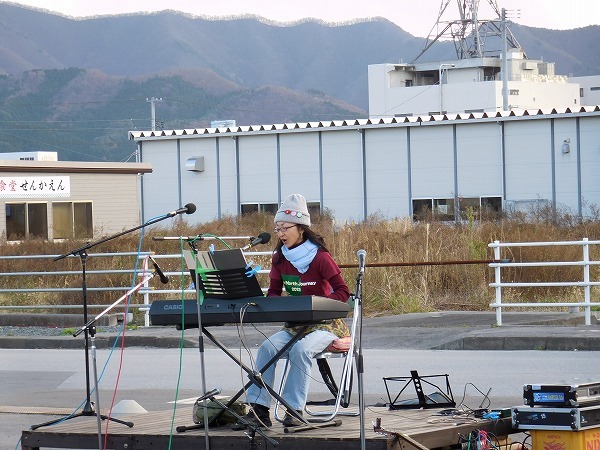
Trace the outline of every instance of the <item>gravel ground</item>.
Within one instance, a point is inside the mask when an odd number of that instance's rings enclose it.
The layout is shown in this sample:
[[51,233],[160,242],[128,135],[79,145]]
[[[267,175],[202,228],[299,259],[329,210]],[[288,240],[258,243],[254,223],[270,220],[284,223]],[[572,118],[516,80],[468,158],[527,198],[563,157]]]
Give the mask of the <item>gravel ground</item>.
[[[0,326],[0,336],[70,336],[76,328],[43,327],[14,326]],[[104,326],[98,327],[98,331],[104,333],[118,333],[122,327],[118,326],[115,327]],[[127,333],[132,332],[135,330],[128,330]]]

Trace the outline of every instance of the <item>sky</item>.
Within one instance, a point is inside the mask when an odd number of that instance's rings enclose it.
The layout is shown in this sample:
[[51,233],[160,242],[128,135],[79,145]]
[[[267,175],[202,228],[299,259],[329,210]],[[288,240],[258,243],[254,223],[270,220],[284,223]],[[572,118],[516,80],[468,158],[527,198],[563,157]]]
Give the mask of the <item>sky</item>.
[[[383,17],[393,22],[414,36],[425,37],[429,35],[437,20],[441,5],[449,2],[442,20],[453,20],[458,18],[457,0],[252,0],[149,0],[23,0],[6,2],[27,5],[74,17],[83,17],[141,12],[161,11],[167,9],[175,10],[195,15],[219,18],[248,14],[254,14],[276,22],[291,22],[310,17],[320,19],[326,22],[341,22],[357,19]],[[498,7],[507,9],[508,16],[512,21],[526,26],[555,29],[570,29],[593,25],[600,25],[600,0],[497,0]],[[480,0],[479,19],[495,19],[488,0]]]

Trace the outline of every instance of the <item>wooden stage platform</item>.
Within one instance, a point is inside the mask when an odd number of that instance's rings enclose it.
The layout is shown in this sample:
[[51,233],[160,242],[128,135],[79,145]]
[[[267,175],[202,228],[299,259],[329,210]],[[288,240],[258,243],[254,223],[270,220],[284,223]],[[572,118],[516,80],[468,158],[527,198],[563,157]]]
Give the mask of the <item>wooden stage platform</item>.
[[[449,448],[458,444],[461,435],[466,436],[473,430],[484,430],[499,438],[515,432],[510,427],[510,418],[492,420],[478,419],[465,415],[452,416],[440,414],[440,409],[405,409],[392,411],[385,407],[367,407],[365,414],[365,432],[366,448],[370,450],[416,450]],[[203,428],[177,433],[176,427],[193,425],[191,407],[180,406],[173,421],[173,411],[152,412],[120,419],[134,422],[133,428],[113,422],[109,423],[107,449],[140,450],[193,450],[205,448],[205,437]],[[289,433],[284,432],[284,427],[276,421],[267,432],[269,437],[278,442],[276,448],[293,450],[345,450],[350,448],[361,449],[359,417],[337,416],[343,422],[339,426]],[[60,424],[22,432],[22,449],[27,450],[48,448],[85,449],[95,449],[99,448],[97,421],[95,415],[67,420]],[[252,449],[267,449],[275,447],[257,433],[253,444],[243,431],[232,431],[226,426],[209,428],[209,442],[211,450]],[[381,429],[388,431],[385,435],[374,431],[374,425],[379,417]],[[107,424],[103,420],[102,427],[103,433]]]

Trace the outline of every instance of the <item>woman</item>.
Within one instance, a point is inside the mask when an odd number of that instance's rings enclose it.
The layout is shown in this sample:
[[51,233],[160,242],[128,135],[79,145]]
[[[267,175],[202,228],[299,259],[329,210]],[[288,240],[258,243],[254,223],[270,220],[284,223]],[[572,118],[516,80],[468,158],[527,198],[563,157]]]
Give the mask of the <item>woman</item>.
[[[341,271],[327,250],[323,237],[311,230],[311,223],[305,198],[298,194],[292,194],[286,198],[277,212],[274,219],[278,241],[272,260],[270,275],[270,283],[267,296],[281,296],[285,288],[287,295],[313,295],[327,297],[344,302],[348,300],[350,292],[341,275]],[[350,334],[344,321],[339,318],[331,322],[311,326],[302,338],[296,342],[286,354],[290,363],[288,376],[281,397],[301,415],[306,403],[313,357],[329,346],[332,341]],[[270,411],[271,397],[266,389],[253,384],[246,392],[247,401],[252,408],[245,418],[251,424],[266,427],[271,426]],[[295,329],[286,327],[263,342],[258,351],[256,361],[256,368],[263,367],[296,333]],[[263,382],[273,387],[275,375],[275,363],[262,374]],[[287,412],[282,422],[285,427],[303,425],[298,419]],[[243,421],[233,424],[233,429],[242,429],[246,427]]]

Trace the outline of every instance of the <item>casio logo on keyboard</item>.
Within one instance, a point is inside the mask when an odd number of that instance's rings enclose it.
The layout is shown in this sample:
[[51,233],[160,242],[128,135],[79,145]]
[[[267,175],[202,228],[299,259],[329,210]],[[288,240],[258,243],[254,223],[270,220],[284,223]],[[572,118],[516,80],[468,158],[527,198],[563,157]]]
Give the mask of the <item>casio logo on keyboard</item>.
[[166,310],[180,310],[182,309],[182,305],[180,304],[166,304],[163,309]]

